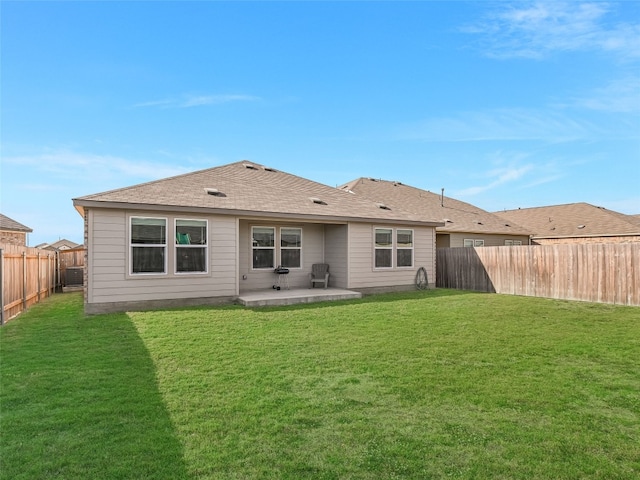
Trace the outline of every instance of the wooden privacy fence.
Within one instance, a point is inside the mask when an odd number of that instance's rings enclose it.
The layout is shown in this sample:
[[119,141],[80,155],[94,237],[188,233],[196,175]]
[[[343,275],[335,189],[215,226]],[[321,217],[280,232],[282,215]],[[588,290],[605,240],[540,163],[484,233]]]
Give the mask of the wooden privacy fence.
[[83,285],[83,269],[85,262],[86,249],[83,246],[66,250],[61,250],[57,252],[58,259],[57,264],[57,285],[62,287],[63,289],[70,286]]
[[640,243],[627,244],[551,245],[437,249],[436,287],[440,287],[518,295],[640,306]]
[[4,324],[8,320],[14,317],[27,308],[53,293],[56,281],[56,257],[55,252],[33,248],[10,245],[0,244],[0,324]]

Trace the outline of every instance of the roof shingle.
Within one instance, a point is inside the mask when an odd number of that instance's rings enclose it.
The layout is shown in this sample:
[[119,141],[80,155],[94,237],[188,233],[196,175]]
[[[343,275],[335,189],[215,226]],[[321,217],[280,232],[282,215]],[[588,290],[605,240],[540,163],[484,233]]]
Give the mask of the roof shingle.
[[9,231],[27,232],[28,233],[33,231],[32,229],[0,213],[0,230]]
[[437,232],[461,232],[491,234],[530,235],[530,231],[512,222],[507,221],[493,214],[468,203],[396,182],[367,178],[359,178],[339,187],[344,190],[353,192],[358,196],[389,205],[393,208],[400,208],[444,222],[444,226],[437,227]]
[[568,204],[508,210],[494,213],[505,219],[516,222],[531,229],[536,238],[580,237],[626,235],[640,235],[640,224],[634,221],[632,217],[624,214],[581,202]]
[[241,161],[217,167],[133,186],[76,198],[73,205],[80,209],[92,206],[138,208],[153,207],[175,207],[213,211],[217,213],[238,214],[284,215],[305,218],[339,218],[359,220],[392,220],[405,222],[432,223],[439,222],[424,213],[415,213],[398,207],[391,210],[380,209],[375,203],[335,188],[251,162]]

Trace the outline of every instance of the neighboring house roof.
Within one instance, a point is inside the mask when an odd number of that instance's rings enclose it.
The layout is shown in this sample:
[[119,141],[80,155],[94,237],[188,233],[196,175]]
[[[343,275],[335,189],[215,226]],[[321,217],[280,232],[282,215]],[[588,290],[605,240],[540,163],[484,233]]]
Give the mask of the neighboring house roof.
[[33,231],[32,229],[0,213],[0,230],[7,231],[24,232],[28,233]]
[[82,246],[81,245],[67,239],[62,239],[49,245],[52,247],[59,250],[60,249],[72,249],[78,247]]
[[639,225],[640,225],[640,214],[636,214],[632,215],[628,215],[628,216],[631,220],[633,222]]
[[74,199],[74,205],[82,215],[85,207],[99,207],[155,210],[196,211],[211,213],[269,217],[273,216],[313,220],[398,221],[406,223],[419,223],[434,226],[440,225],[439,221],[423,212],[415,213],[400,208],[384,209],[369,200],[355,196],[341,190],[248,161],[234,163],[160,180]]
[[615,236],[640,235],[640,224],[632,219],[631,216],[582,202],[569,204],[507,210],[495,213],[505,219],[516,222],[529,228],[534,232],[534,238],[584,237]]
[[52,244],[46,243],[39,244],[35,248],[51,250],[64,250],[76,248],[81,246],[81,245],[66,239],[62,239]]
[[351,192],[357,196],[365,198],[388,205],[392,208],[401,208],[416,214],[421,214],[445,223],[444,226],[437,227],[437,233],[464,233],[485,234],[518,235],[528,236],[531,232],[525,228],[508,221],[468,203],[420,189],[397,182],[367,178],[359,178],[338,188]]

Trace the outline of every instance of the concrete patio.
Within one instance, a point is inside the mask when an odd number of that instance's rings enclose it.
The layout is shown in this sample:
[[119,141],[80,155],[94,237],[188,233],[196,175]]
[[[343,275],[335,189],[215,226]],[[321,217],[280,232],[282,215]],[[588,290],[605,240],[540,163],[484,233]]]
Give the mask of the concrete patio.
[[268,289],[257,291],[243,292],[238,298],[238,302],[242,305],[250,307],[292,305],[296,304],[353,299],[357,299],[362,297],[362,293],[349,290],[328,287],[327,289],[317,288],[296,288],[276,290],[277,289]]

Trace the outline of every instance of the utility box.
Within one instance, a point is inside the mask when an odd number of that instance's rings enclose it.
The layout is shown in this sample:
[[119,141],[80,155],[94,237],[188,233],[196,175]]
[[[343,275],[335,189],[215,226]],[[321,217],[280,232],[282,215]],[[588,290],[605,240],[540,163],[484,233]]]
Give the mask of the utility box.
[[74,287],[83,286],[84,280],[84,267],[67,267],[63,284],[64,287]]

